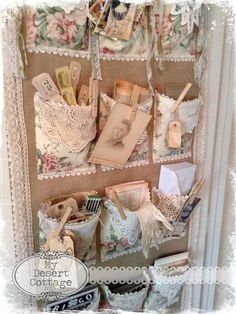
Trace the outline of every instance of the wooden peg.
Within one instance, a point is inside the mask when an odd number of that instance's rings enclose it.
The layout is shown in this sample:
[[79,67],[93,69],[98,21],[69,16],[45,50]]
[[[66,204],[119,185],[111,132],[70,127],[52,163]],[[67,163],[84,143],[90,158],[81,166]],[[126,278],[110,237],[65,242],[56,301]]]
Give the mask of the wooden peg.
[[191,87],[193,85],[190,83],[188,83],[178,98],[175,103],[171,111],[171,113],[175,113],[175,111],[176,111],[183,100],[185,96]]
[[72,208],[70,207],[68,207],[59,224],[59,225],[54,232],[54,236],[57,237],[59,236],[61,232],[69,217],[72,211]]
[[122,204],[121,204],[119,199],[115,191],[111,191],[112,193],[112,199],[114,202],[119,212],[120,216],[122,220],[126,220],[126,217]]

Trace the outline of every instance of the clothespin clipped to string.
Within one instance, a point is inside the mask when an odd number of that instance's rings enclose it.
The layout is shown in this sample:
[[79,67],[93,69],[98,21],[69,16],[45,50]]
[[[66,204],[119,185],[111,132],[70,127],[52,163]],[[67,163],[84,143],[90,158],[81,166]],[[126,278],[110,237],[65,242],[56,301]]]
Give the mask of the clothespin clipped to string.
[[130,119],[132,123],[135,119],[138,108],[138,104],[139,96],[141,91],[141,87],[137,86],[139,85],[134,85],[130,101],[131,111]]
[[[175,120],[170,121],[168,129],[168,147],[171,148],[179,148],[181,147],[182,131],[181,122],[176,118],[173,119]],[[176,115],[176,112],[184,98],[187,93],[191,87],[193,85],[190,83],[188,83],[176,101],[171,111],[172,114]]]

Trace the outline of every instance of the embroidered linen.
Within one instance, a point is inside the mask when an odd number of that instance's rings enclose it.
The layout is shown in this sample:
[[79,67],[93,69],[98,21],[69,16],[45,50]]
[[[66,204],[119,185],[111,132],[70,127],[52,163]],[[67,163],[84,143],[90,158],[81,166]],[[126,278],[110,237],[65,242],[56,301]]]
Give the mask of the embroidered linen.
[[201,4],[193,0],[173,3],[163,0],[159,6],[155,6],[155,27],[158,41],[157,46],[157,57],[163,58],[169,60],[194,60],[195,57],[200,55],[202,50],[202,46],[198,37],[199,35],[199,28],[201,12]]
[[[134,149],[125,166],[126,168],[129,167],[135,166],[144,165],[149,163],[149,140],[148,131],[146,130],[140,138]],[[109,115],[117,102],[118,101],[116,101],[105,94],[101,92],[100,97],[100,101],[101,103],[100,108],[101,108],[99,117],[100,121],[99,123],[100,127],[99,127],[101,131],[103,129],[109,116]],[[150,113],[152,106],[152,98],[148,98],[146,101],[140,104],[138,109],[143,112],[148,113]],[[102,170],[106,171],[107,170],[112,170],[112,168],[107,166],[102,166]],[[107,109],[106,110],[102,110],[103,106]]]
[[144,310],[148,311],[152,311],[166,308],[178,301],[183,287],[191,272],[190,266],[187,262],[187,264],[182,266],[176,267],[169,267],[171,268],[163,267],[149,267],[149,273],[152,284],[150,286],[144,305]]
[[134,212],[124,209],[124,211],[127,219],[123,220],[121,218],[119,212],[115,205],[112,201],[109,200],[104,202],[105,207],[102,213],[101,218],[102,223],[101,228],[101,260],[104,261],[111,258],[125,254],[129,253],[131,249],[135,252],[135,248],[139,248],[140,242],[140,227],[138,218]]
[[26,44],[28,49],[30,50],[42,52],[54,52],[56,47],[60,51],[71,50],[76,52],[80,51],[82,56],[88,49],[88,35],[89,31],[87,23],[87,18],[86,14],[87,6],[84,5],[80,8],[74,8],[74,10],[66,12],[61,6],[44,6],[35,8],[31,7],[27,8],[26,27]]
[[[65,225],[65,229],[72,231],[76,237],[74,245],[75,247],[76,257],[85,263],[92,264],[96,262],[96,243],[95,238],[96,238],[95,234],[98,221],[100,214],[100,210],[92,219],[87,222],[68,224]],[[39,231],[40,248],[44,245],[49,234],[58,226],[58,222],[54,219],[48,218],[44,212],[40,209],[38,212],[39,223],[40,233]]]
[[36,141],[37,168],[38,178],[41,179],[45,178],[69,175],[75,175],[92,173],[96,170],[95,165],[92,165],[87,162],[88,156],[91,146],[91,141],[96,137],[96,124],[95,119],[91,117],[91,106],[79,106],[77,105],[72,107],[66,104],[55,103],[51,102],[43,101],[37,92],[34,97],[35,109]]
[[168,148],[167,144],[168,128],[170,121],[174,120],[174,115],[170,112],[175,102],[175,100],[164,95],[156,94],[159,99],[159,103],[157,105],[157,116],[154,130],[153,145],[153,163],[159,162],[162,160],[173,160],[179,157],[191,156],[192,145],[193,135],[193,131],[196,126],[198,122],[199,113],[200,105],[200,98],[189,101],[183,101],[178,108],[176,112],[178,119],[181,123],[182,133],[181,147],[177,149]]

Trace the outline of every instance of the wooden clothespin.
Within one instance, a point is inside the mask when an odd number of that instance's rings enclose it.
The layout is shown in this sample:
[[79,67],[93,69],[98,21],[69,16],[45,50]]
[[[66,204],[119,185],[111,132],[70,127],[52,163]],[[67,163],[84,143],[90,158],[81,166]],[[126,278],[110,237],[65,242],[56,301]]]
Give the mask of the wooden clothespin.
[[171,113],[175,113],[179,106],[183,100],[185,96],[191,87],[193,85],[190,83],[188,83],[178,98],[175,103],[171,111]]
[[[175,119],[171,121],[170,122],[168,128],[168,147],[171,148],[181,148],[182,132],[181,122],[176,119]],[[171,111],[172,114],[175,114],[176,111],[180,105],[188,91],[191,88],[192,84],[190,83],[188,83],[176,101]]]
[[62,230],[68,219],[71,213],[72,209],[71,207],[68,207],[59,224],[57,228],[49,235],[44,247],[45,250],[66,252],[70,255],[74,256],[74,245],[70,235],[65,234],[62,239],[61,239],[60,235]]
[[97,117],[98,107],[98,80],[95,80],[91,77],[90,76],[89,83],[89,101],[92,107],[92,117],[95,118]]
[[126,220],[126,217],[122,204],[121,204],[119,199],[115,191],[112,190],[111,192],[112,194],[112,199],[116,206],[119,212],[120,216],[122,220]]
[[130,101],[130,106],[132,107],[131,112],[131,114],[130,119],[132,123],[135,119],[137,110],[138,110],[138,104],[139,96],[141,91],[141,87],[137,86],[139,85],[134,85]]

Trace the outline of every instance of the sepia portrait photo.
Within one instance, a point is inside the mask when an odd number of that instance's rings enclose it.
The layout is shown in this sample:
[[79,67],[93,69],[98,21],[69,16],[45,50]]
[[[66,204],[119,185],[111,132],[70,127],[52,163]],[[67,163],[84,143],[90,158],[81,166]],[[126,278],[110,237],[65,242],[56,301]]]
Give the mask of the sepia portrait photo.
[[137,111],[135,118],[132,123],[130,119],[132,107],[126,105],[120,104],[116,104],[110,115],[104,128],[97,142],[89,160],[91,162],[105,165],[121,169],[125,165],[141,135],[142,135],[149,122],[151,118],[149,114],[139,111]]

